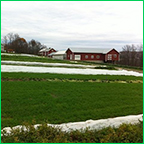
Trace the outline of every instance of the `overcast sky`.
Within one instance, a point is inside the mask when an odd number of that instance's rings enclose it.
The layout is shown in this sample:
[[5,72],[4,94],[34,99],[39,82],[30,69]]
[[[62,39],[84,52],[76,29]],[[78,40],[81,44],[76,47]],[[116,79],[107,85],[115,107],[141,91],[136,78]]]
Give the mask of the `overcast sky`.
[[52,47],[58,50],[65,49],[69,47],[109,48],[115,48],[120,51],[122,47],[127,44],[143,44],[143,1],[101,1],[103,2],[97,1],[39,1],[1,1],[1,38],[11,32],[13,33],[17,33],[28,41],[34,39],[44,44],[48,47]]

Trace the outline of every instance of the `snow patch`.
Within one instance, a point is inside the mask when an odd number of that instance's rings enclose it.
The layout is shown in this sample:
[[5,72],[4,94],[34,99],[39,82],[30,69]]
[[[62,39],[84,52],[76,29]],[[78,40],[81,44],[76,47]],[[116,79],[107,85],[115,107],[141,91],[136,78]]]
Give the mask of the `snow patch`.
[[143,77],[143,74],[141,73],[136,72],[132,71],[122,70],[109,70],[97,69],[93,69],[85,68],[87,69],[71,68],[62,68],[52,67],[54,68],[48,67],[38,67],[26,66],[22,66],[6,65],[1,65],[1,72],[23,72],[40,73],[52,73],[69,74],[76,74],[93,75],[126,75],[139,76]]

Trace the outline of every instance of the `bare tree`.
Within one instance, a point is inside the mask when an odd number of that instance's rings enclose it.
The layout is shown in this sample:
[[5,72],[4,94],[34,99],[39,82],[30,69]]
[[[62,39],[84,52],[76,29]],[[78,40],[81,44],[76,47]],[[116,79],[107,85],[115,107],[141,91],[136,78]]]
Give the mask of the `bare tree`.
[[44,47],[43,46],[40,42],[36,41],[33,39],[28,43],[28,45],[29,53],[34,54],[36,54],[37,55],[40,49]]
[[3,43],[5,46],[6,51],[9,51],[7,50],[11,49],[15,51],[16,51],[16,45],[17,47],[16,42],[16,41],[20,38],[18,34],[8,33],[7,35],[3,37]]
[[137,46],[138,48],[138,66],[143,67],[143,44]]
[[43,45],[38,41],[36,41],[33,39],[27,43],[25,39],[20,37],[18,34],[8,33],[7,35],[3,37],[2,41],[5,46],[5,50],[8,52],[10,50],[12,50],[16,52],[17,53],[24,53],[35,54],[37,55],[40,49],[44,48],[42,47],[47,47]]
[[130,59],[130,65],[132,66],[136,66],[136,61],[137,49],[135,45],[133,43],[131,47],[131,51],[130,54],[131,52]]
[[122,64],[124,64],[129,65],[130,63],[130,57],[131,53],[130,55],[131,47],[130,45],[125,45],[122,49],[121,56],[121,60]]
[[142,44],[140,45],[135,46],[134,44],[130,45],[126,45],[123,47],[121,52],[120,53],[120,60],[119,64],[127,65],[130,66],[134,66],[143,67],[143,46]]

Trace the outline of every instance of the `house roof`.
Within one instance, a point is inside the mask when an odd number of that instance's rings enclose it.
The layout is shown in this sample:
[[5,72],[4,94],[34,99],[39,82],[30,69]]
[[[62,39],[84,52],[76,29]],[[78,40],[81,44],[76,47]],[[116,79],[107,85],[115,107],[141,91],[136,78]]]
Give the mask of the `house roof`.
[[66,51],[59,51],[53,54],[54,55],[62,55],[66,54]]
[[53,52],[49,54],[47,55],[50,56],[51,56],[55,54],[57,52]]
[[51,50],[52,49],[54,48],[44,48],[39,51],[40,52],[46,52]]
[[114,48],[69,48],[72,52],[77,53],[99,53],[106,54]]

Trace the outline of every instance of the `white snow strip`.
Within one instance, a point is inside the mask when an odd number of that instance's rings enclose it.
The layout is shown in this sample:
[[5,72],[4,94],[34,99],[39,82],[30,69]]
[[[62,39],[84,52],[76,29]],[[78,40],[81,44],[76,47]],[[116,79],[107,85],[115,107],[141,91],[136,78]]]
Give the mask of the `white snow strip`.
[[28,54],[13,54],[5,53],[1,53],[1,55],[14,56],[23,56],[34,57],[38,57],[40,56]]
[[40,73],[52,73],[69,74],[76,74],[93,75],[100,75],[98,74],[107,75],[126,75],[139,76],[143,77],[143,74],[141,73],[136,72],[132,71],[122,70],[106,70],[96,69],[92,69],[86,68],[88,69],[71,68],[62,68],[52,67],[54,68],[48,67],[38,67],[26,66],[22,66],[6,65],[1,65],[1,72],[23,72]]
[[[89,120],[82,122],[65,123],[61,124],[46,124],[49,126],[55,127],[57,128],[61,128],[61,130],[67,132],[75,130],[79,130],[81,131],[87,128],[89,128],[89,130],[98,130],[108,127],[113,127],[118,128],[121,124],[125,123],[126,124],[137,124],[139,121],[143,121],[143,114],[139,114],[141,115],[133,115],[122,117],[110,118],[106,119],[94,120]],[[19,129],[23,128],[24,131],[28,131],[28,130],[25,126],[19,125],[12,128],[10,127],[6,127],[1,130],[1,132],[5,131],[6,133],[6,135],[11,134],[11,130],[13,129],[16,130],[14,129]],[[40,125],[41,127],[41,124],[37,124],[33,126],[36,130]],[[3,136],[3,134],[0,135]]]
[[62,66],[77,67],[84,67],[85,69],[85,67],[89,68],[93,68],[97,66],[87,65],[73,64],[59,63],[49,63],[35,62],[31,62],[17,61],[1,61],[1,64],[16,64],[31,65],[35,65],[50,66]]

